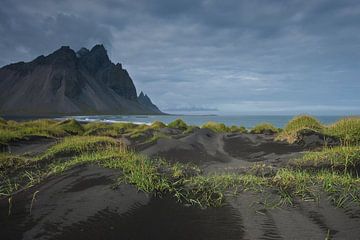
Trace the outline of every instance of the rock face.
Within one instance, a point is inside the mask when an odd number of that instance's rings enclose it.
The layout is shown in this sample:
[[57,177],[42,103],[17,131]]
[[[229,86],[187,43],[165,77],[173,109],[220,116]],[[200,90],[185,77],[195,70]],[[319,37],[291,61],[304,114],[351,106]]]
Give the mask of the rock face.
[[90,50],[82,47],[77,53],[65,45],[48,56],[40,56],[30,62],[25,63],[23,62],[7,65],[0,69],[0,115],[30,115],[34,116],[59,115],[114,114],[162,114],[162,112],[153,104],[148,96],[142,93],[138,96],[133,82],[127,71],[123,69],[121,64],[115,64],[111,62],[103,45],[96,45]]

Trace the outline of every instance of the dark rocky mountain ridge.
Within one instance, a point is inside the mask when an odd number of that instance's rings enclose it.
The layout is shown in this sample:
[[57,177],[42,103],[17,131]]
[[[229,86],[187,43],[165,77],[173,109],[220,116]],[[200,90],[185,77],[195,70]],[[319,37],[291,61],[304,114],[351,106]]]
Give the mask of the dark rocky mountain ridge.
[[90,50],[82,47],[77,53],[69,47],[64,46],[47,56],[42,55],[30,62],[19,62],[5,66],[0,69],[0,115],[29,115],[33,116],[60,115],[110,114],[162,114],[162,112],[155,106],[147,95],[142,93],[138,96],[133,82],[127,71],[123,69],[121,63],[115,64],[111,62],[103,45],[96,45]]

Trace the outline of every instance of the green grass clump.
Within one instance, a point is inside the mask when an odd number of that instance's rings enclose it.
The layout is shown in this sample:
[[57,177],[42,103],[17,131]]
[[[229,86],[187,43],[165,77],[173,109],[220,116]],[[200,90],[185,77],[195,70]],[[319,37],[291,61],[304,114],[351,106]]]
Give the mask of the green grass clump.
[[112,148],[109,148],[103,151],[97,151],[85,153],[74,158],[73,159],[62,164],[54,164],[51,168],[51,174],[59,173],[76,165],[87,163],[95,163],[107,168],[119,169],[123,172],[123,176],[118,180],[121,182],[126,182],[135,185],[140,190],[147,192],[161,192],[170,188],[169,183],[158,173],[156,165],[147,157],[128,150]]
[[50,159],[58,157],[70,156],[73,155],[91,151],[95,151],[108,148],[108,147],[116,145],[116,141],[110,137],[96,136],[70,136],[72,137],[67,137],[62,140],[57,144],[48,149],[44,154],[39,157],[41,159]]
[[63,131],[72,135],[81,135],[84,133],[84,129],[82,125],[74,119],[67,119],[69,120],[65,120],[56,124],[55,126]]
[[271,180],[270,182],[280,194],[283,201],[292,204],[295,197],[299,197],[302,199],[311,199],[316,200],[320,198],[321,190],[327,193],[336,206],[341,207],[346,203],[353,202],[360,204],[360,178],[354,177],[349,174],[341,174],[329,171],[321,171],[314,174],[310,172],[301,170],[297,170],[281,169]]
[[260,134],[265,133],[278,133],[279,131],[279,129],[275,127],[275,126],[270,123],[261,123],[255,126],[255,127],[251,129],[250,133]]
[[311,116],[305,115],[300,115],[295,117],[287,123],[285,127],[281,133],[277,136],[277,140],[288,141],[289,143],[293,143],[297,140],[298,136],[298,133],[303,130],[306,129],[318,132],[322,132],[324,128],[322,124],[315,118]]
[[216,174],[212,175],[199,175],[183,180],[185,186],[187,186],[183,188],[182,194],[185,201],[205,207],[210,206],[221,206],[224,201],[226,194],[235,194],[239,190],[245,191],[250,190],[257,191],[263,188],[267,184],[265,178],[259,177],[253,175],[243,174]]
[[295,132],[302,129],[310,129],[316,131],[321,131],[323,128],[322,124],[315,118],[311,116],[305,115],[301,115],[295,117],[287,123],[284,129],[284,132],[289,132],[287,133],[294,132]]
[[219,123],[210,121],[202,125],[202,128],[205,128],[213,130],[215,132],[221,133],[230,132],[230,130],[225,124],[221,123]]
[[65,131],[57,127],[56,126],[57,121],[42,119],[39,120],[23,122],[7,121],[7,123],[0,126],[0,143],[5,144],[14,141],[27,138],[33,136],[52,137],[56,137],[66,135]]
[[180,119],[177,119],[172,122],[168,124],[169,129],[170,128],[173,128],[178,129],[183,131],[187,130],[188,126],[187,125],[184,121]]
[[232,125],[230,128],[230,132],[235,133],[246,133],[248,132],[246,128],[243,126],[238,126]]
[[351,117],[347,118],[344,118],[329,126],[325,129],[325,133],[329,135],[338,137],[343,143],[344,144],[359,145],[360,143],[360,117]]
[[183,132],[184,134],[193,133],[196,129],[200,129],[199,128],[198,126],[190,125],[189,125],[185,131]]
[[99,122],[91,122],[84,125],[84,131],[85,129],[84,135],[93,136],[104,136],[117,137],[121,135],[121,134],[128,133],[132,131],[142,125],[138,125],[131,123],[113,123],[111,124]]
[[12,170],[28,165],[30,161],[29,158],[24,157],[7,153],[0,153],[0,171],[5,171]]
[[295,161],[296,166],[315,167],[313,168],[320,167],[336,169],[343,169],[346,173],[348,169],[357,169],[360,165],[360,146],[338,146],[334,147],[327,147],[320,151],[312,152],[306,152],[302,158]]
[[158,121],[154,121],[151,125],[150,127],[153,129],[159,130],[159,129],[167,127],[166,124],[162,123],[164,122]]

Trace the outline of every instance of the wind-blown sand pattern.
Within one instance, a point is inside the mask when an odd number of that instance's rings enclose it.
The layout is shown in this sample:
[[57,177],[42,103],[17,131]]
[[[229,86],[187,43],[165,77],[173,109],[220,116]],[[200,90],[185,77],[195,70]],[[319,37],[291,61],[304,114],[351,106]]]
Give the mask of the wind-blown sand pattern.
[[[360,233],[360,208],[355,205],[337,209],[324,195],[319,202],[297,202],[292,206],[272,207],[270,203],[277,198],[271,191],[261,193],[245,192],[235,195],[227,195],[223,206],[218,208],[209,207],[204,209],[180,203],[167,196],[158,197],[138,191],[134,186],[127,184],[114,184],[122,172],[92,165],[80,165],[47,179],[39,185],[13,195],[10,206],[7,198],[0,200],[1,227],[0,234],[8,239],[155,239],[323,239],[327,238],[342,239],[355,239]],[[301,156],[306,149],[300,146],[274,141],[274,136],[262,134],[216,133],[208,129],[198,129],[192,133],[183,135],[173,130],[174,138],[161,138],[154,143],[132,146],[141,150],[142,153],[152,157],[161,157],[170,162],[193,163],[197,165],[206,173],[245,173],[255,164],[264,163],[275,169],[282,167],[289,159]],[[45,150],[54,144],[53,140],[40,139],[42,141],[23,141],[9,146],[9,150],[18,153],[34,154]],[[130,146],[135,143],[127,142]]]

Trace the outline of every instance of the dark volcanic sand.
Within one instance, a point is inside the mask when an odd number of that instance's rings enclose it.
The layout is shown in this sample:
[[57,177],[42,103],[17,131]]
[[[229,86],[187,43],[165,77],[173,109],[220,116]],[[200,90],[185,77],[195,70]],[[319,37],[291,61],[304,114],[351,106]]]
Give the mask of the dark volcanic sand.
[[290,159],[300,156],[304,150],[301,146],[288,144],[283,142],[278,142],[274,141],[274,136],[261,134],[226,134],[216,133],[207,129],[199,129],[190,135],[179,139],[160,139],[153,145],[142,151],[142,153],[155,157],[161,157],[171,162],[194,163],[202,167],[207,172],[218,172],[231,171],[242,172],[257,163],[265,163],[274,167],[284,166]]
[[[264,199],[271,200],[278,197],[268,192],[260,194],[245,192],[234,197],[228,196],[224,207],[202,209],[195,207],[187,207],[167,197],[161,199],[138,191],[134,186],[124,184],[114,189],[114,182],[121,172],[90,165],[92,166],[79,166],[53,177],[30,189],[16,194],[12,199],[11,213],[8,217],[9,207],[8,199],[0,199],[0,239],[169,239],[323,239],[327,236],[337,239],[360,239],[360,208],[355,206],[347,206],[341,209],[335,207],[323,196],[320,203],[308,202],[297,203],[294,207],[264,208]],[[247,134],[218,134],[206,129],[201,129],[188,136],[177,139],[161,139],[155,144],[145,149],[143,153],[153,156],[161,156],[170,161],[191,162],[199,165],[206,173],[239,170],[245,171],[255,163],[266,163],[276,167],[281,166],[291,158],[301,155],[303,150],[300,146],[274,142],[272,136]],[[50,142],[30,146],[26,143],[21,143],[16,151],[20,153],[45,150]],[[30,213],[33,195],[35,199]]]
[[[326,201],[321,202],[319,207],[316,203],[305,202],[292,207],[285,207],[273,209],[265,209],[261,203],[263,196],[246,192],[234,197],[228,197],[227,202],[223,207],[202,209],[195,207],[187,207],[168,198],[156,198],[138,191],[132,186],[124,184],[113,190],[112,184],[120,172],[93,166],[78,166],[60,175],[53,177],[40,185],[14,196],[12,202],[11,214],[8,216],[9,205],[7,199],[0,200],[0,210],[1,222],[0,229],[1,239],[153,239],[272,239],[325,239],[328,233],[336,239],[357,239],[360,233],[360,211],[352,208],[338,209]],[[30,214],[31,201],[36,191],[35,200]]]

